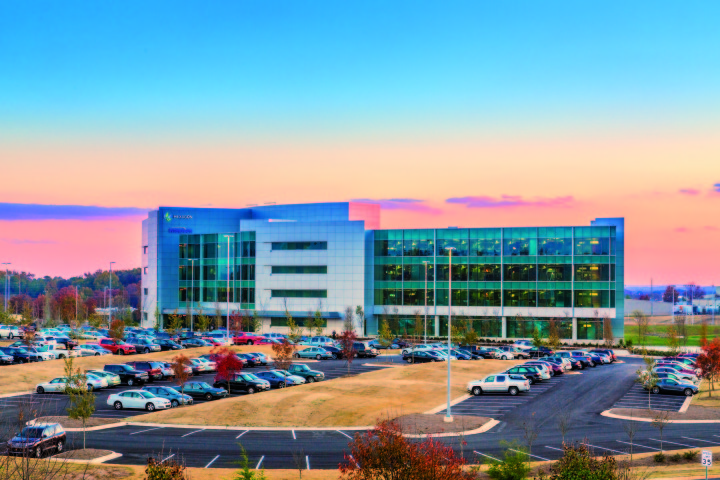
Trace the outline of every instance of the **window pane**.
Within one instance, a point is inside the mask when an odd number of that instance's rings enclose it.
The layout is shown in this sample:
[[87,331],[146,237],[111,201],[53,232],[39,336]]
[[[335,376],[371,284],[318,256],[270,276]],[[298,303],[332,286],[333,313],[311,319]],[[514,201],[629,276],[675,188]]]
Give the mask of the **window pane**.
[[403,265],[375,265],[375,280],[380,281],[401,281],[403,274]]
[[469,241],[466,239],[438,239],[437,250],[437,256],[449,256],[450,248],[453,248],[452,252],[452,256],[468,256],[469,248]]
[[499,239],[471,239],[470,256],[501,256],[501,244]]
[[575,255],[609,255],[609,238],[601,238],[596,237],[592,238],[575,238]]
[[327,266],[272,266],[272,274],[327,274]]
[[277,298],[327,298],[327,290],[271,290],[271,296]]
[[327,250],[327,242],[272,242],[272,250]]
[[504,240],[504,250],[503,254],[506,256],[520,256],[537,255],[536,250],[537,240],[528,238],[511,238]]
[[[425,272],[426,268],[424,264],[414,265],[403,265],[403,279],[406,281],[425,281]],[[427,264],[427,278],[428,282],[434,281],[434,269],[432,264]]]
[[375,256],[380,256],[401,257],[403,253],[403,244],[402,240],[375,240]]
[[499,289],[487,290],[479,290],[471,289],[469,292],[469,306],[490,307],[501,307],[501,292]]
[[539,239],[538,252],[539,255],[572,255],[572,239],[568,238],[543,238]]
[[572,281],[572,269],[571,265],[540,264],[542,265],[538,265],[538,281]]
[[536,290],[521,290],[504,290],[504,306],[509,307],[536,307]]
[[584,264],[575,266],[575,281],[609,281],[610,275],[610,269],[608,264]]
[[405,239],[403,246],[404,252],[404,256],[433,256],[434,252],[434,242],[432,239],[426,240],[409,240]]
[[536,281],[536,266],[533,264],[510,264],[504,266],[504,281]]

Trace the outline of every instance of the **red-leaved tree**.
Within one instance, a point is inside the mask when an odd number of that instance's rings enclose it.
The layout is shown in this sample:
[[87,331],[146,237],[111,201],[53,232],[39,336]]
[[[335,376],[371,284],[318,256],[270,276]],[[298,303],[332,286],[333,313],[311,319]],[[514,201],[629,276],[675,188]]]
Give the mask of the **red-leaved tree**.
[[351,330],[347,330],[342,332],[339,338],[339,342],[343,357],[345,358],[348,369],[348,375],[350,372],[351,364],[356,354],[354,347],[354,344],[357,339],[357,336],[355,332]]
[[228,383],[228,391],[231,393],[230,381],[234,380],[236,374],[242,370],[243,365],[241,360],[231,348],[227,347],[221,347],[212,351],[213,355],[212,359],[216,364],[216,371],[215,382],[222,380],[226,380]]
[[284,338],[277,343],[273,343],[271,347],[273,352],[274,365],[276,369],[286,370],[290,367],[294,353],[295,345],[290,343]]
[[697,360],[697,366],[701,371],[702,376],[707,380],[710,386],[708,390],[708,395],[711,396],[714,389],[714,382],[720,378],[720,338],[716,337],[712,342],[708,342],[702,347],[702,351]]

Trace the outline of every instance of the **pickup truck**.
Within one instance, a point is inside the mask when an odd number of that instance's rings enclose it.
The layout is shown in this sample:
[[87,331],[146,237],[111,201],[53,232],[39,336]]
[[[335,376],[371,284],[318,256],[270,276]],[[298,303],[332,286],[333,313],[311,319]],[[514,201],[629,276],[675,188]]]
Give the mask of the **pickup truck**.
[[288,372],[293,375],[301,377],[305,379],[307,383],[312,383],[324,380],[325,376],[323,372],[318,371],[310,369],[307,365],[303,364],[293,364],[288,368]]
[[521,375],[505,374],[491,375],[481,380],[473,381],[469,382],[467,386],[467,391],[473,395],[478,396],[484,393],[507,393],[514,396],[521,392],[525,392],[530,390],[530,384],[528,379]]
[[42,349],[40,349],[52,353],[56,359],[76,358],[81,356],[81,351],[78,349],[70,349],[58,348],[58,345],[53,346],[48,346]]
[[98,341],[98,344],[104,348],[115,354],[123,355],[136,353],[135,348],[131,345],[125,343],[124,341],[110,338],[103,338]]

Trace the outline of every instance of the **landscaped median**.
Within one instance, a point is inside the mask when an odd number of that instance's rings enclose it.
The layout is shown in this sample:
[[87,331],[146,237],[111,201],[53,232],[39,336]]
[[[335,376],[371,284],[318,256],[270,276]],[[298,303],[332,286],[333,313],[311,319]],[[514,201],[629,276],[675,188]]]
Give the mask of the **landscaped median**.
[[[442,404],[446,398],[447,364],[440,362],[417,365],[400,368],[385,368],[359,375],[252,395],[241,396],[133,417],[134,422],[158,423],[182,425],[202,425],[268,427],[365,427],[375,425],[378,419],[425,412]],[[519,362],[514,361],[485,360],[481,361],[453,361],[452,366],[452,399],[465,395],[468,381],[478,379],[490,374],[501,372]]]
[[[0,394],[16,393],[33,391],[38,383],[45,382],[64,375],[64,363],[61,359],[34,363],[10,365],[0,367]],[[197,348],[124,356],[110,355],[74,358],[74,366],[83,370],[96,369],[101,369],[107,364],[112,364],[143,360],[170,361],[176,356],[181,353],[189,357],[196,357],[210,352],[214,347]],[[263,346],[237,346],[232,348],[237,352],[260,352],[272,355],[271,346],[265,345]]]

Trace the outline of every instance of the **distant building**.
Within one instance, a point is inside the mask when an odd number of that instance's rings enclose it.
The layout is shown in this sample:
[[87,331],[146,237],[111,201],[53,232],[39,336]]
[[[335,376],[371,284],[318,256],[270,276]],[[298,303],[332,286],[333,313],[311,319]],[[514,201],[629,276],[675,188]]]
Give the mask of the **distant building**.
[[[447,336],[450,296],[454,321],[463,321],[483,337],[528,338],[537,327],[547,337],[550,319],[557,319],[562,338],[602,340],[604,316],[611,318],[615,339],[624,337],[624,218],[595,219],[589,226],[559,227],[411,229],[380,230],[380,205],[360,203],[311,204],[255,206],[242,209],[211,209],[163,207],[151,212],[142,225],[143,325],[154,325],[157,309],[161,326],[170,314],[184,315],[187,310],[211,316],[235,311],[256,310],[263,320],[263,331],[287,332],[286,309],[300,325],[310,312],[320,310],[326,332],[341,331],[345,307],[362,307],[367,317],[364,334],[375,335],[385,319],[396,334],[424,333],[424,312],[429,336]],[[450,281],[450,254],[452,249],[452,288]]]

